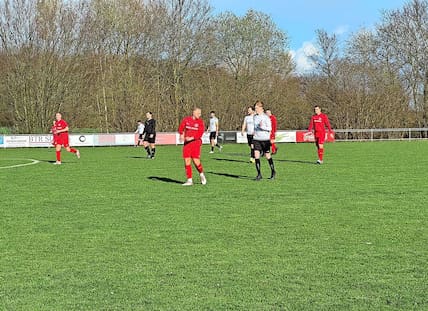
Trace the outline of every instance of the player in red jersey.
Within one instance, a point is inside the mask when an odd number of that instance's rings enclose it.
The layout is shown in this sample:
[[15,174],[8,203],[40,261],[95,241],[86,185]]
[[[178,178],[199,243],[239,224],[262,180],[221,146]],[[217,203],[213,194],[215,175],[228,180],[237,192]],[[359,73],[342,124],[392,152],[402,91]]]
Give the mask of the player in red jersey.
[[193,111],[192,116],[188,116],[183,119],[180,124],[178,131],[180,135],[180,141],[184,142],[183,151],[183,156],[185,164],[185,169],[187,180],[182,186],[188,186],[193,185],[192,172],[191,165],[192,161],[199,173],[201,182],[204,186],[207,183],[206,178],[203,172],[203,168],[200,160],[202,141],[202,136],[203,136],[205,127],[204,122],[201,118],[201,108],[194,108]]
[[58,135],[56,134],[55,123],[56,122],[54,119],[53,124],[50,130],[50,134],[51,132],[53,136],[52,137],[52,142],[51,142],[53,146],[56,146],[57,137]]
[[321,112],[321,108],[317,105],[313,107],[315,114],[311,118],[309,126],[308,131],[314,133],[315,143],[317,147],[318,153],[318,157],[317,164],[323,164],[324,144],[326,135],[326,131],[325,127],[327,127],[329,135],[333,135],[330,123],[327,115]]
[[275,115],[273,115],[270,109],[267,109],[265,112],[269,117],[271,121],[272,129],[270,134],[271,148],[271,154],[273,155],[277,153],[277,149],[278,149],[275,143],[276,134],[277,130],[277,119]]
[[68,152],[76,153],[77,158],[80,158],[80,153],[78,149],[70,148],[69,143],[69,135],[68,133],[69,129],[68,125],[66,121],[62,119],[61,113],[56,113],[56,120],[52,129],[54,137],[54,142],[56,149],[56,162],[53,164],[60,165],[61,163],[61,149],[63,145]]

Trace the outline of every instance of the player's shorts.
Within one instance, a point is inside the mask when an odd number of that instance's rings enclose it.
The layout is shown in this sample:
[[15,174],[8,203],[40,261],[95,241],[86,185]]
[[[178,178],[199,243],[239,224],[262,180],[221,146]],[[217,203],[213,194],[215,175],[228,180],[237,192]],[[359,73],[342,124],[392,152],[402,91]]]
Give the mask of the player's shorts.
[[190,158],[199,159],[201,154],[201,148],[202,142],[201,138],[190,142],[186,142],[183,147],[183,158]]
[[69,147],[69,137],[68,133],[64,133],[66,134],[55,135],[54,141],[54,145],[61,145],[65,147]]
[[209,140],[210,139],[211,140],[215,140],[217,136],[217,133],[215,132],[210,132]]
[[152,137],[149,136],[152,134],[146,134],[144,138],[144,142],[145,141],[151,144],[154,144],[156,139],[156,133],[152,135],[154,136]]
[[247,138],[248,146],[252,147],[251,146],[253,143],[253,139],[254,135],[247,134]]
[[315,142],[318,144],[324,144],[325,140],[326,133],[324,132],[320,133],[315,133]]
[[266,154],[266,153],[270,153],[271,142],[268,140],[269,141],[265,141],[253,140],[254,150],[256,150],[262,152]]
[[138,137],[139,140],[143,140],[143,134],[139,134]]

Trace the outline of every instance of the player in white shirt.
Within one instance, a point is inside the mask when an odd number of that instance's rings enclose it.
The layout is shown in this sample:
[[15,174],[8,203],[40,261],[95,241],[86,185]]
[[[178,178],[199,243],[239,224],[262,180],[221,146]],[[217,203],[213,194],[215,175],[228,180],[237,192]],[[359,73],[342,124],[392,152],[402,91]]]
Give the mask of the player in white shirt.
[[210,140],[211,148],[210,153],[214,153],[214,147],[218,147],[220,151],[222,150],[222,146],[219,145],[217,141],[218,134],[219,130],[219,121],[217,117],[215,115],[215,111],[210,111],[210,116],[209,125],[206,131],[210,133]]
[[270,141],[270,133],[272,129],[271,119],[264,112],[264,105],[262,101],[256,101],[255,108],[256,114],[254,117],[254,135],[253,139],[255,160],[256,169],[258,174],[255,179],[258,181],[262,179],[261,171],[260,158],[261,154],[263,153],[268,161],[271,171],[271,177],[268,179],[275,179],[276,172],[274,167],[274,163],[270,153],[271,142]]
[[138,133],[138,138],[137,142],[135,146],[136,147],[142,144],[143,144],[143,139],[144,127],[145,129],[143,122],[140,120],[138,120],[137,123],[137,128],[135,132],[137,135]]
[[244,136],[244,132],[246,132],[247,139],[248,145],[251,149],[250,154],[250,161],[251,163],[255,163],[254,154],[253,135],[254,137],[254,117],[255,113],[253,107],[248,107],[247,110],[247,116],[245,116],[242,126],[241,133],[242,136]]

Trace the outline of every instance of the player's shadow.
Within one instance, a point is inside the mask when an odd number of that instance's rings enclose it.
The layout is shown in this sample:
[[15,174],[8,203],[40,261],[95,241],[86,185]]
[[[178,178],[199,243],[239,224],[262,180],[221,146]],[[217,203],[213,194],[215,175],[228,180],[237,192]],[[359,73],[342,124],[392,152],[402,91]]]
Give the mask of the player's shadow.
[[214,158],[215,160],[220,161],[235,162],[244,163],[248,163],[248,161],[234,159],[218,158]]
[[159,181],[163,182],[170,183],[182,184],[184,182],[176,180],[166,177],[153,176],[149,176],[148,179],[155,181]]
[[[37,161],[47,163],[53,164],[57,162],[54,160],[47,160],[41,159]],[[62,161],[62,164],[70,164],[75,162]]]
[[276,162],[280,162],[295,163],[309,164],[313,165],[317,165],[317,163],[312,161],[297,160],[293,160],[277,159],[275,157],[274,161]]
[[206,173],[211,174],[226,177],[238,179],[251,179],[251,177],[250,176],[242,175],[232,174],[228,173],[212,172],[208,172]]
[[127,158],[138,159],[146,159],[151,160],[149,157],[148,159],[146,155],[142,155],[144,156],[127,156]]

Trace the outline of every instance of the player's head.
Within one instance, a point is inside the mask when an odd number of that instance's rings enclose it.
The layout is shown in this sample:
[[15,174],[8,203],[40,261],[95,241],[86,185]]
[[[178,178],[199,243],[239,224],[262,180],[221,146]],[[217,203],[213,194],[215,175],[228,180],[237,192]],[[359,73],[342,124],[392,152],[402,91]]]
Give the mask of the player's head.
[[265,112],[269,117],[270,115],[271,117],[272,113],[270,109],[266,109]]
[[138,124],[142,123],[142,120],[138,120],[137,122]]
[[215,116],[215,111],[210,111],[210,116],[211,118]]
[[252,115],[254,112],[254,107],[253,106],[249,106],[247,109],[247,113],[248,115]]
[[256,100],[255,106],[255,110],[257,114],[263,113],[264,111],[264,103],[262,101],[258,100],[257,102]]
[[195,119],[199,119],[201,115],[201,109],[199,107],[195,107],[193,110],[192,114]]
[[55,114],[57,115],[55,116],[57,121],[61,120],[62,118],[61,112],[60,114],[59,112]]
[[152,112],[147,112],[146,114],[146,118],[150,120],[150,118],[151,120],[153,116]]
[[321,113],[321,109],[320,106],[316,105],[315,104],[314,109],[315,114],[319,115]]

